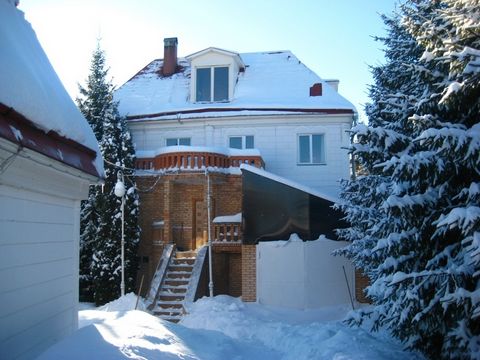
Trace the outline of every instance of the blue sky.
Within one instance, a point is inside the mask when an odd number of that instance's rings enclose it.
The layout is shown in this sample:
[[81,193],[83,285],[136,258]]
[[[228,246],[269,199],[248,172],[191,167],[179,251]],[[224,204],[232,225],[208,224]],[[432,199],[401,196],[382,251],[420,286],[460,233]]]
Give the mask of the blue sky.
[[380,43],[374,41],[372,37],[384,34],[384,26],[378,13],[389,14],[394,8],[395,0],[295,0],[246,0],[242,1],[218,0],[193,1],[136,0],[20,0],[19,9],[25,12],[26,19],[31,22],[43,47],[72,98],[78,94],[77,82],[83,83],[88,75],[91,54],[96,45],[96,39],[100,37],[115,86],[119,86],[152,60],[163,57],[163,37],[178,37],[179,42],[178,55],[183,56],[211,46],[239,52],[282,50],[290,50],[304,63],[323,78],[336,78],[340,80],[340,92],[356,106],[360,113],[360,118],[364,119],[362,108],[364,103],[368,101],[367,87],[372,81],[368,66],[383,62]]

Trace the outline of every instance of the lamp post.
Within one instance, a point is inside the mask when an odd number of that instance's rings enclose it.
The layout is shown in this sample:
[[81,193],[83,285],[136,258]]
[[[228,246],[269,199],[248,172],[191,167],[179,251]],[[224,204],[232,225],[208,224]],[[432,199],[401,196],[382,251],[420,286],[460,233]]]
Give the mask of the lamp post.
[[207,169],[205,169],[205,175],[207,178],[207,219],[208,217],[207,224],[208,237],[209,257],[209,285],[208,283],[209,291],[209,296],[213,298],[213,283],[212,260],[212,250],[211,227],[211,194],[210,175]]
[[121,292],[121,296],[125,296],[125,289],[124,266],[124,215],[125,193],[126,191],[124,183],[124,176],[122,171],[118,171],[117,176],[117,182],[115,185],[114,192],[117,197],[121,197],[122,202],[121,203],[121,282],[120,286]]

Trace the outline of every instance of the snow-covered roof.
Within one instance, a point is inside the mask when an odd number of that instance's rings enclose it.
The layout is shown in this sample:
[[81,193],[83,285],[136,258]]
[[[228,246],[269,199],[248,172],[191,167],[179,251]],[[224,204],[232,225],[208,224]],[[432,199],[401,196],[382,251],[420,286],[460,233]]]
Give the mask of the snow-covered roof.
[[[239,55],[245,66],[244,71],[238,74],[238,80],[235,86],[233,98],[229,102],[195,103],[190,101],[190,90],[191,68],[188,59],[178,58],[179,71],[171,76],[165,77],[161,75],[163,60],[154,60],[116,91],[115,96],[120,102],[119,110],[131,120],[151,118],[159,119],[178,118],[190,118],[224,116],[289,114],[293,112],[322,113],[350,113],[355,112],[354,106],[344,98],[331,86],[302,63],[289,51],[276,51],[272,52],[239,53]],[[322,96],[310,96],[310,87],[316,83],[322,83]]]
[[302,191],[329,201],[335,203],[339,201],[339,199],[309,187],[296,182],[277,175],[251,165],[245,164],[241,164],[240,169],[245,170],[270,179],[283,184]]
[[[0,104],[18,113],[35,127],[42,130],[45,134],[54,132],[62,137],[93,150],[96,154],[95,167],[99,175],[103,176],[103,160],[95,137],[89,125],[67,93],[44,52],[31,26],[24,18],[24,13],[15,7],[16,0],[0,0],[0,42],[1,46],[0,57]],[[16,128],[17,132],[22,131]]]

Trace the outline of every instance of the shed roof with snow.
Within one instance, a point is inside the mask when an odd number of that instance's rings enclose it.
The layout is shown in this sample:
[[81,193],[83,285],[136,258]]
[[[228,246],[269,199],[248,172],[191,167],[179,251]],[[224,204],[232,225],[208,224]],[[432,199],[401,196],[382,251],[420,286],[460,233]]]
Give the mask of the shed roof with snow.
[[16,0],[1,0],[0,8],[0,136],[23,147],[33,150],[96,177],[103,177],[103,160],[94,134],[86,120],[70,98],[40,45],[34,31],[29,23],[25,20],[23,11],[16,9]]
[[[176,72],[168,76],[163,75],[164,60],[160,59],[154,60],[117,90],[115,96],[120,102],[119,109],[122,114],[127,115],[129,120],[195,118],[247,115],[270,115],[300,113],[341,114],[353,114],[355,110],[354,106],[337,92],[330,82],[322,79],[306,66],[290,51],[255,52],[249,53],[236,53],[216,48],[209,48],[183,58],[178,58]],[[222,102],[196,102],[191,99],[190,84],[194,76],[191,66],[191,61],[210,52],[233,57],[238,67],[238,74],[235,74],[235,82],[232,99]],[[311,96],[311,89],[316,83],[321,95]]]

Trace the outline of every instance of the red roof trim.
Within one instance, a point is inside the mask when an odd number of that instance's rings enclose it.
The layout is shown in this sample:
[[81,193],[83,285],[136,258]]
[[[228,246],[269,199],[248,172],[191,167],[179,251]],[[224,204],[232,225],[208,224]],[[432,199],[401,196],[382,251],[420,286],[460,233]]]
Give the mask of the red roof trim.
[[353,110],[349,109],[323,109],[289,108],[202,108],[198,109],[166,112],[150,114],[140,115],[127,116],[127,120],[132,120],[153,118],[157,117],[173,115],[182,114],[202,113],[209,112],[222,112],[245,111],[277,111],[299,113],[297,112],[308,113],[335,114],[349,114],[353,115]]
[[94,165],[94,161],[97,155],[95,151],[70,139],[64,137],[53,131],[46,133],[37,127],[29,120],[12,108],[0,103],[0,137],[6,139],[23,147],[28,148],[67,165],[99,178],[101,177]]

